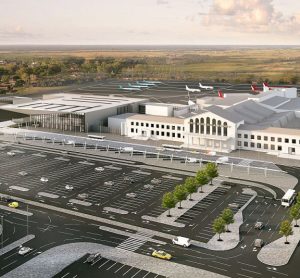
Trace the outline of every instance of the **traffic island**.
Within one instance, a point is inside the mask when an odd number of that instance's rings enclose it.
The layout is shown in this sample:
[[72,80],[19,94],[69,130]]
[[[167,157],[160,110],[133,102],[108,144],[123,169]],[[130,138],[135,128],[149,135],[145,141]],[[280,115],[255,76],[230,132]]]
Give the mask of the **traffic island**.
[[257,256],[259,260],[263,263],[267,265],[274,266],[281,266],[286,265],[289,261],[295,250],[300,240],[300,227],[294,227],[293,225],[293,235],[289,236],[288,239],[289,244],[285,244],[286,240],[284,236],[264,246],[258,254]]

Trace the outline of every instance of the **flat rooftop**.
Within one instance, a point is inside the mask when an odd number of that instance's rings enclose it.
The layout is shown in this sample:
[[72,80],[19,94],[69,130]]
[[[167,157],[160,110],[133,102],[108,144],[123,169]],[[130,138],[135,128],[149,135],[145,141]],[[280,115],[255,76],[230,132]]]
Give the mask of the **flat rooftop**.
[[45,95],[42,100],[37,100],[20,104],[15,104],[2,106],[2,109],[11,110],[26,113],[26,111],[44,111],[47,113],[85,113],[122,106],[147,101],[147,99],[133,98],[122,97],[104,96],[93,95],[65,94],[55,94],[51,95]]

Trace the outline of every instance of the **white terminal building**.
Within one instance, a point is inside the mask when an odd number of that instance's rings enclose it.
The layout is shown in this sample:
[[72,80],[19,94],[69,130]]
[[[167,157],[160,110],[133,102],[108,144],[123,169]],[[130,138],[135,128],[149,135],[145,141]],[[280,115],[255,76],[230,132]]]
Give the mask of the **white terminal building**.
[[165,104],[155,103],[144,103],[144,114],[136,113],[130,113],[109,117],[108,122],[109,126],[113,128],[120,127],[121,134],[132,138],[162,140],[171,141],[181,143],[183,147],[210,151],[225,152],[229,153],[234,150],[242,149],[265,152],[278,155],[283,154],[300,155],[300,100],[297,96],[297,88],[278,88],[267,90],[256,95],[250,94],[227,94],[224,98],[212,97],[199,98],[194,105]]
[[1,106],[1,109],[11,111],[25,115],[33,122],[44,128],[69,131],[88,132],[101,132],[110,131],[133,139],[154,140],[162,140],[188,148],[228,153],[234,150],[242,149],[265,152],[278,155],[291,155],[300,156],[300,100],[297,96],[297,88],[286,88],[274,87],[270,89],[266,89],[259,94],[229,94],[223,98],[215,97],[205,97],[197,99],[196,103],[189,105],[162,103],[151,103],[146,99],[92,95],[68,94],[59,94],[45,95],[41,100],[34,100],[27,98],[17,98],[10,104]]

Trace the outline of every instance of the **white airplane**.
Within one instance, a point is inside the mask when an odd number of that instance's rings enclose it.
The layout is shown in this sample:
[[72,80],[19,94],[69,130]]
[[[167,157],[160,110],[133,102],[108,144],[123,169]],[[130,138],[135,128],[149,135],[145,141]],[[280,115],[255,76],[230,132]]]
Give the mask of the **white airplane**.
[[141,89],[139,88],[127,87],[119,86],[119,89],[129,91],[141,91]]
[[142,88],[140,89],[144,88],[148,88],[148,86],[144,85],[140,85],[128,83],[128,87],[129,86],[133,88]]
[[186,85],[186,90],[189,92],[195,93],[196,92],[201,92],[201,90],[200,89],[196,89],[190,88]]
[[136,84],[146,86],[156,86],[156,84],[152,83],[146,83],[137,81]]
[[215,88],[212,86],[206,86],[202,85],[199,81],[199,87],[202,89],[208,90],[212,90]]
[[150,81],[144,80],[141,82],[145,83],[156,84],[162,84],[162,82],[160,81]]

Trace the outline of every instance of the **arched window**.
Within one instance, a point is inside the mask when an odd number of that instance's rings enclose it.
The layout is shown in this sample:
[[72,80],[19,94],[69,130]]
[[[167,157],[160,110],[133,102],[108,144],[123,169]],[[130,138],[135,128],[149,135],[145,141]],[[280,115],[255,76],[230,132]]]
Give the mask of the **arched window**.
[[198,117],[195,121],[195,133],[197,133],[198,135],[199,131],[199,120]]
[[223,127],[223,136],[227,136],[228,132],[228,127],[227,122],[224,122]]
[[206,134],[208,134],[209,136],[210,132],[210,119],[208,116],[206,119]]
[[201,118],[200,121],[200,133],[203,134],[204,134],[204,129],[205,123],[204,122],[204,118]]
[[220,136],[222,135],[222,125],[220,120],[218,120],[217,125],[217,135]]
[[193,119],[190,119],[190,133],[193,133],[194,131],[194,124]]
[[212,135],[216,135],[216,119],[213,119],[212,122]]

